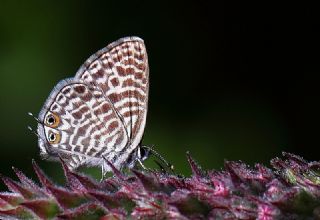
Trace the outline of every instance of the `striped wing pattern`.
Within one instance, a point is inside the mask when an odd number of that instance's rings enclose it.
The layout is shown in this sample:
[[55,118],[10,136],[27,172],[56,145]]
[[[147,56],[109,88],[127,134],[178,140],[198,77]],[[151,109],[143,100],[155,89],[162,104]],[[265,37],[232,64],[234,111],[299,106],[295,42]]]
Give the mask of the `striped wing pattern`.
[[[53,157],[58,154],[63,157],[71,168],[76,168],[81,165],[86,164],[96,166],[104,166],[102,155],[112,162],[119,168],[126,165],[128,158],[137,148],[142,138],[145,125],[147,111],[149,72],[147,54],[143,40],[136,37],[127,37],[114,42],[91,56],[80,68],[74,78],[63,80],[53,90],[40,113],[39,119],[45,123],[38,125],[40,151],[43,155]],[[52,114],[59,117],[59,123],[56,127],[46,125],[45,121]],[[59,133],[59,143],[49,143],[50,133]],[[108,171],[107,167],[103,168]]]

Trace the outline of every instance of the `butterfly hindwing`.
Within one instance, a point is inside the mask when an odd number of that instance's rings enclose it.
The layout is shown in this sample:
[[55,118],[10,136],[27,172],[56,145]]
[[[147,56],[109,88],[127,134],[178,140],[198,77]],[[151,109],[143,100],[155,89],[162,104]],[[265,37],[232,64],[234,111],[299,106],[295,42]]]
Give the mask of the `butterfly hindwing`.
[[57,151],[62,154],[78,154],[86,159],[78,160],[71,160],[73,167],[77,167],[83,164],[91,164],[95,165],[101,163],[101,155],[105,155],[108,159],[112,160],[113,156],[117,154],[114,148],[116,144],[118,151],[126,146],[128,141],[124,126],[114,110],[111,103],[105,98],[103,93],[98,89],[90,85],[77,81],[69,80],[61,83],[61,88],[56,88],[56,90],[49,98],[49,102],[40,118],[45,124],[48,117],[54,115],[60,123],[54,126],[46,126],[40,125],[38,133],[46,139],[50,138],[50,134],[54,133],[60,137],[58,143],[50,143],[50,139],[43,143],[43,139],[40,139],[40,146],[46,144],[47,149]]

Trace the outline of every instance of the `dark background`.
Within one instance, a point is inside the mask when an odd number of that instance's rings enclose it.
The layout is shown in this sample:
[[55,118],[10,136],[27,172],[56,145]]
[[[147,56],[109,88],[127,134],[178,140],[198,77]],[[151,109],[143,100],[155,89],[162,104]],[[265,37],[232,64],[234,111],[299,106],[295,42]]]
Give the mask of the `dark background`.
[[[138,0],[133,1],[2,1],[0,8],[0,113],[1,117],[0,136],[0,173],[13,177],[11,166],[16,166],[32,176],[31,159],[35,158],[50,175],[61,179],[61,169],[58,163],[41,161],[39,157],[36,137],[27,130],[27,124],[36,127],[35,121],[26,114],[30,111],[37,115],[54,85],[63,78],[72,77],[83,62],[94,52],[121,37],[135,35],[144,39],[148,50],[150,69],[150,88],[149,109],[144,144],[155,144],[157,150],[176,166],[177,171],[187,175],[190,173],[184,153],[188,150],[205,169],[221,169],[224,160],[242,160],[252,165],[256,162],[268,164],[270,159],[281,155],[282,150],[298,154],[309,160],[319,160],[319,126],[320,120],[319,109],[319,22],[317,8],[306,3],[284,5],[268,3],[242,3],[229,4],[222,1],[180,1],[146,1]],[[99,169],[92,171],[98,176]],[[146,164],[152,165],[152,161]]]

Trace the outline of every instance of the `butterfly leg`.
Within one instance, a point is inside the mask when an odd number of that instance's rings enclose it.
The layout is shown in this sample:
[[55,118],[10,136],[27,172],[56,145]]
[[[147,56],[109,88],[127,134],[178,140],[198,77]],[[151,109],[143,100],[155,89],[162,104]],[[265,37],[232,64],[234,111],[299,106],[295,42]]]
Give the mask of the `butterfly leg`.
[[144,166],[141,160],[142,159],[137,158],[136,160],[144,170],[150,170],[148,168]]
[[101,183],[104,179],[105,175],[105,169],[104,165],[105,167],[104,162],[101,167],[101,177],[100,181]]

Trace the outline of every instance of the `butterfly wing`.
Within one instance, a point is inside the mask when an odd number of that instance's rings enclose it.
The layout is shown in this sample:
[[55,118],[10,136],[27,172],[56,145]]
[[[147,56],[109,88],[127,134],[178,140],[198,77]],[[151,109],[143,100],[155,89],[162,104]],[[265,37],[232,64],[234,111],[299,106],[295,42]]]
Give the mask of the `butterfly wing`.
[[[112,104],[105,97],[101,90],[78,80],[70,79],[62,81],[58,84],[50,95],[41,112],[38,119],[44,123],[38,124],[39,144],[41,151],[44,156],[56,157],[59,155],[65,159],[70,168],[76,168],[83,164],[99,165],[103,164],[102,155],[108,155],[105,157],[111,160],[118,153],[118,151],[126,146],[128,141],[124,126],[114,110]],[[117,146],[116,150],[113,146]]]
[[[114,42],[91,56],[80,68],[74,78],[63,80],[53,89],[39,115],[40,124],[38,125],[39,145],[42,155],[46,157],[57,158],[58,154],[65,159],[70,168],[76,168],[83,164],[99,165],[103,166],[102,154],[117,167],[122,167],[127,161],[129,156],[137,147],[141,140],[145,125],[147,110],[148,88],[148,61],[145,47],[142,39],[135,37],[127,37]],[[108,171],[107,167],[103,168]]]
[[115,110],[125,128],[129,141],[128,146],[122,149],[115,159],[121,163],[125,161],[130,153],[137,148],[142,138],[146,121],[148,96],[149,76],[149,69],[146,49],[143,40],[137,37],[125,37],[109,45],[92,56],[81,66],[76,75],[75,78],[97,87],[104,93],[106,98],[112,103]]

